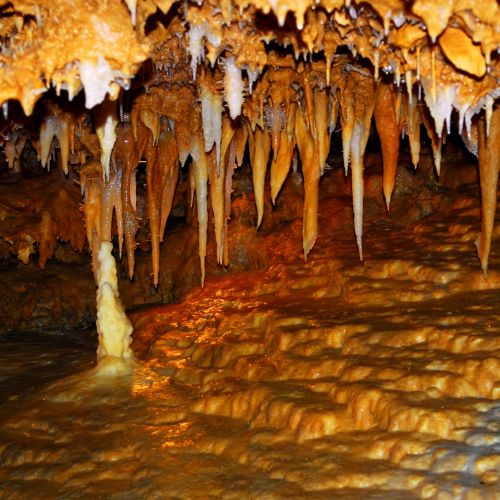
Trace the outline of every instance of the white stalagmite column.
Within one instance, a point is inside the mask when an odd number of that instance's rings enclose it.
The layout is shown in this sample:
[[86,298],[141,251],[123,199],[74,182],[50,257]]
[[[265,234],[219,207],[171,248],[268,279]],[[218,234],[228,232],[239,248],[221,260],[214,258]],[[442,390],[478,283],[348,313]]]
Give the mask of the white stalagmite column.
[[133,353],[130,347],[133,328],[131,323],[126,314],[119,297],[117,278],[116,263],[112,253],[113,246],[111,242],[105,241],[101,243],[98,255],[97,288],[97,327],[99,342],[97,353],[98,361],[109,356],[126,359],[133,359]]

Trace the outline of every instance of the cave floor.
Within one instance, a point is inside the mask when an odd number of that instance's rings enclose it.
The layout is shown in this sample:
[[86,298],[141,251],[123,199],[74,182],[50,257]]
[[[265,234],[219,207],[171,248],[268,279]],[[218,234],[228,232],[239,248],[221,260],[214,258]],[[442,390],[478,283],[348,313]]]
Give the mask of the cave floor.
[[181,303],[133,313],[136,364],[132,374],[115,376],[87,370],[8,399],[0,407],[0,497],[12,498],[494,498],[500,490],[500,259],[499,242],[496,236],[488,277],[483,278],[473,244],[479,230],[479,204],[476,188],[431,192],[432,203],[417,198],[400,207],[400,215],[419,205],[434,207],[406,217],[388,216],[368,200],[364,242],[365,261],[360,264],[352,234],[347,198],[335,197],[320,202],[320,238],[305,264],[293,243],[289,250],[298,256],[264,270],[245,272],[209,280],[204,288],[193,291]]

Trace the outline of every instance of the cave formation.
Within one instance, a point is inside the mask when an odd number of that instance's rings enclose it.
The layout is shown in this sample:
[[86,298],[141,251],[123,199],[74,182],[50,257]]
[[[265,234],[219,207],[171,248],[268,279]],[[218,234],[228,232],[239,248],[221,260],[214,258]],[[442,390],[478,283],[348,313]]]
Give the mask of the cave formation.
[[108,498],[302,498],[494,498],[500,490],[500,337],[499,316],[500,258],[495,217],[500,156],[499,7],[495,0],[246,1],[98,0],[15,0],[0,2],[0,86],[2,155],[0,169],[0,254],[2,258],[0,410],[0,492],[8,498]]

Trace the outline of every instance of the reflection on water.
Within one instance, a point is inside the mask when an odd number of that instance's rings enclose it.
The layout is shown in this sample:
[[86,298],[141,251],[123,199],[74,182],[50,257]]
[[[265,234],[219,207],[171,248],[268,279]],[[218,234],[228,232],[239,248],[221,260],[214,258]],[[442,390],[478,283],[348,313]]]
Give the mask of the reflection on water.
[[95,362],[95,348],[90,340],[86,342],[84,335],[89,336],[87,332],[72,332],[73,337],[78,337],[78,343],[73,339],[57,334],[48,335],[43,333],[21,332],[12,332],[0,337],[0,404],[9,399],[23,397],[29,393],[51,382],[73,374],[91,367]]

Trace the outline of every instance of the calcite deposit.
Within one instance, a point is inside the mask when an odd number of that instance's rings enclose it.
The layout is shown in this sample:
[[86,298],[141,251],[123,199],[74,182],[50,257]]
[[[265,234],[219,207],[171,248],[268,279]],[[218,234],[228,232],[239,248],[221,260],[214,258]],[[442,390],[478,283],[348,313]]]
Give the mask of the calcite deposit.
[[[303,257],[307,257],[317,238],[318,189],[333,131],[338,123],[342,129],[344,167],[351,170],[355,238],[362,258],[363,210],[363,156],[374,113],[384,159],[384,195],[389,209],[396,176],[400,134],[409,134],[414,166],[418,165],[421,123],[432,140],[436,169],[439,174],[442,144],[454,121],[470,147],[477,150],[479,121],[486,120],[486,135],[494,146],[497,128],[495,101],[498,95],[498,6],[495,1],[434,3],[428,0],[413,3],[374,1],[360,3],[335,1],[313,2],[225,2],[117,1],[75,3],[66,0],[4,2],[2,17],[1,101],[4,109],[3,135],[12,168],[28,140],[37,150],[43,167],[52,155],[67,175],[69,166],[82,177],[88,243],[94,255],[99,241],[110,241],[117,233],[120,250],[125,241],[130,278],[134,272],[135,239],[139,223],[149,224],[152,243],[153,284],[158,284],[159,252],[178,177],[177,171],[188,164],[196,199],[199,228],[199,249],[203,283],[209,201],[212,209],[219,263],[224,261],[233,168],[240,166],[248,142],[259,225],[262,221],[267,164],[271,160],[270,181],[274,203],[297,151],[304,177]],[[482,268],[486,272],[490,245],[489,214],[494,212],[495,200],[485,191],[497,181],[485,155],[480,153],[484,221],[479,249]],[[141,158],[146,158],[148,186],[148,221],[138,221],[135,212],[135,172]],[[35,122],[25,119],[14,102],[18,101],[27,116],[34,114]],[[36,103],[44,93],[43,108]]]

